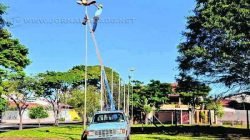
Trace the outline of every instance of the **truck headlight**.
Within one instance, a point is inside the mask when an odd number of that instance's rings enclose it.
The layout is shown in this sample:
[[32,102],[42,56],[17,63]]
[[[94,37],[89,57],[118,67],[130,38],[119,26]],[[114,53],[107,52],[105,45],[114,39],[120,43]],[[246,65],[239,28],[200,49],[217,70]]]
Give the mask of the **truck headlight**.
[[87,136],[94,136],[95,135],[95,131],[87,131]]
[[126,134],[126,129],[118,129],[117,132],[119,134]]

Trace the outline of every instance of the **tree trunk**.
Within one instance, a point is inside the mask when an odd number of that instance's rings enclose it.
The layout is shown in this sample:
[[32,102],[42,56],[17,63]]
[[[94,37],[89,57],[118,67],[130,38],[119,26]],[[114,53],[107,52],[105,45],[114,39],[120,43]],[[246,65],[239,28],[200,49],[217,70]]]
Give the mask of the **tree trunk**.
[[141,119],[142,129],[141,127],[142,133],[144,131],[144,127],[143,116],[143,112],[141,112]]
[[176,110],[174,111],[175,115],[175,126],[178,126],[178,120],[177,115],[177,111]]
[[55,110],[55,126],[59,126],[59,111],[57,110]]
[[249,110],[245,110],[247,111],[247,128],[249,131]]
[[212,117],[211,110],[209,110],[209,123],[211,127],[212,125]]
[[191,125],[194,125],[195,123],[195,116],[194,118],[196,108],[195,99],[194,95],[193,94],[192,101],[191,106],[192,104],[191,108],[192,106],[191,111],[191,118],[192,122],[191,120]]
[[0,123],[2,123],[2,113],[4,112],[0,111]]
[[191,125],[194,125],[195,123],[195,116],[194,118],[195,113],[195,109],[196,108],[192,107],[191,112]]
[[215,113],[214,117],[214,121],[216,125],[218,124],[217,120],[218,121],[217,119],[217,115]]
[[148,125],[148,114],[145,113],[145,124]]
[[58,103],[52,103],[53,113],[54,113],[54,117],[55,121],[54,119],[54,124],[55,126],[59,126],[59,108],[57,104]]
[[19,130],[22,130],[23,128],[23,119],[22,121],[23,117],[21,110],[19,108]]
[[40,118],[38,118],[39,129],[41,127],[40,124]]

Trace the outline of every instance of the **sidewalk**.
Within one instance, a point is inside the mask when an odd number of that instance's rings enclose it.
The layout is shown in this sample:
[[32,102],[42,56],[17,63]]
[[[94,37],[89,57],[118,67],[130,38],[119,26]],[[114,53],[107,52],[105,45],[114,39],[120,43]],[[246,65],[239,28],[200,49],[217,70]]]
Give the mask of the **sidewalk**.
[[[13,130],[18,130],[19,128],[19,124],[14,123],[10,124],[12,123],[0,123],[0,133],[3,132],[5,132]],[[24,123],[23,125],[23,129],[36,128],[38,128],[38,123]],[[61,125],[71,125],[78,124],[82,124],[82,122],[62,122],[58,124]],[[54,124],[54,122],[47,122],[45,123],[41,123],[41,127],[46,127],[55,125]]]

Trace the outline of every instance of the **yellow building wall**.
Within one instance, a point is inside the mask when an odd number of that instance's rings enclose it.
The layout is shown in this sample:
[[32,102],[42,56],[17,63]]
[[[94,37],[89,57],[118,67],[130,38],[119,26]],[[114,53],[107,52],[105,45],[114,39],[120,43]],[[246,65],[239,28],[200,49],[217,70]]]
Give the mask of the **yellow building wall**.
[[80,121],[81,119],[77,112],[74,110],[70,110],[69,112],[70,116],[70,120],[73,121]]

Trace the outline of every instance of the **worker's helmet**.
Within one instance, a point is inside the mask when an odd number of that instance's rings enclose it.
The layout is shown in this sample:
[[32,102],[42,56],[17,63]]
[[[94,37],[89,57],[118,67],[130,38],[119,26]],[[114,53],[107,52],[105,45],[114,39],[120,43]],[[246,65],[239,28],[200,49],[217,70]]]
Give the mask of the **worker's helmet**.
[[97,5],[102,8],[103,8],[103,5],[101,4]]

